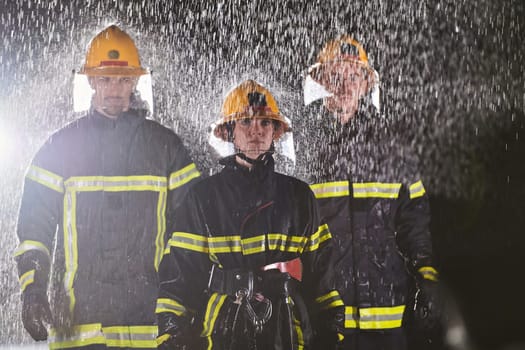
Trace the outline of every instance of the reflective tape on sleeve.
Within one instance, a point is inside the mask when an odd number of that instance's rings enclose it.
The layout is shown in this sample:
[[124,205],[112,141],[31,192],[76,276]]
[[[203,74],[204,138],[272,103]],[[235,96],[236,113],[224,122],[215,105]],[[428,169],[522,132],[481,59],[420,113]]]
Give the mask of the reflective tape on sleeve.
[[182,316],[187,313],[187,310],[183,305],[172,299],[164,298],[159,298],[157,301],[155,313],[160,313],[165,312],[172,313],[178,316]]
[[28,286],[34,282],[35,272],[35,270],[33,269],[26,272],[20,276],[19,280],[21,287],[21,291],[24,292],[27,287]]
[[410,199],[418,198],[419,197],[423,196],[426,192],[422,183],[422,181],[419,181],[409,186]]
[[326,294],[315,299],[316,303],[319,304],[319,308],[322,310],[334,308],[335,307],[344,306],[344,304],[338,292],[334,290]]
[[185,167],[171,174],[169,178],[169,190],[173,190],[191,181],[191,180],[200,176],[200,174],[196,167],[196,166],[193,162]]
[[51,256],[49,251],[47,247],[42,243],[37,241],[30,240],[26,240],[21,243],[13,253],[14,257],[16,257],[30,251],[37,251],[41,252],[50,260],[51,260]]
[[62,193],[64,192],[64,186],[62,177],[52,172],[39,167],[35,165],[31,165],[28,170],[26,174],[26,178],[30,179],[57,192]]

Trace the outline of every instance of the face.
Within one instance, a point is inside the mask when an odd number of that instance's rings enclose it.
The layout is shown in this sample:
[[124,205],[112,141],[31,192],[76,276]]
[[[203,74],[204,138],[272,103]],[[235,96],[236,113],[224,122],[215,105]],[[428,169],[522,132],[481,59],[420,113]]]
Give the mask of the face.
[[95,91],[93,102],[93,107],[98,111],[110,118],[116,118],[123,112],[128,110],[130,102],[131,95],[135,89],[138,80],[136,77],[122,76],[94,76],[89,79],[91,86]]
[[236,148],[237,149],[251,159],[255,159],[260,155],[269,150],[273,139],[275,128],[274,130],[274,125],[271,119],[250,118],[247,118],[236,121],[233,133],[233,141]]
[[353,62],[337,62],[326,65],[320,74],[319,81],[329,91],[334,95],[324,99],[324,106],[337,117],[343,125],[353,118],[357,112],[359,104],[359,100],[366,95],[368,88],[368,75],[365,69],[358,64]]

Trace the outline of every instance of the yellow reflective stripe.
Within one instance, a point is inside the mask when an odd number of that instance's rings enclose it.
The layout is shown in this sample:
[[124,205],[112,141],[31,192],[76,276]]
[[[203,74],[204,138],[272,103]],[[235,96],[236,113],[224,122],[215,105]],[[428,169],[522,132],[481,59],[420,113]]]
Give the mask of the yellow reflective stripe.
[[332,237],[327,224],[322,224],[324,225],[319,226],[318,231],[313,234],[310,238],[308,243],[306,245],[304,251],[307,252],[311,252],[317,250],[322,242],[332,238]]
[[339,294],[336,290],[335,290],[326,294],[315,299],[316,303],[318,303],[321,310],[324,310],[340,306],[344,306],[344,304]]
[[419,267],[418,271],[422,276],[425,280],[426,279],[437,282],[438,280],[439,272],[438,274],[437,270],[430,266],[424,266],[420,268]]
[[209,253],[208,242],[207,237],[202,236],[194,234],[182,232],[174,232],[169,242],[169,246],[174,247],[181,248],[198,252],[203,253]]
[[241,237],[236,235],[237,236],[228,236],[208,237],[209,251],[212,254],[242,252],[242,246]]
[[178,316],[182,316],[182,315],[186,314],[187,310],[183,305],[172,299],[164,298],[159,298],[157,301],[155,313],[159,313],[166,312],[173,313]]
[[102,331],[106,339],[106,345],[109,347],[143,348],[157,348],[157,343],[156,339],[158,331],[158,326],[112,326],[110,327],[103,327]]
[[295,317],[295,314],[292,314],[294,327],[296,333],[297,339],[297,343],[298,347],[297,350],[303,350],[304,348],[304,336],[302,330],[300,321]]
[[401,306],[386,307],[358,308],[354,306],[345,306],[345,328],[376,329],[384,329],[397,328],[401,327],[403,315],[405,309],[405,305],[399,305]]
[[347,328],[358,328],[358,311],[357,307],[351,306],[346,306],[345,309],[345,318],[344,327]]
[[223,304],[226,299],[227,295],[221,295],[217,293],[213,293],[210,298],[208,302],[203,323],[203,328],[201,336],[210,337],[214,328],[215,323],[220,310]]
[[301,253],[304,249],[305,245],[307,244],[308,238],[300,236],[291,236],[283,234],[278,234],[268,234],[268,246],[270,250],[279,250],[285,252],[291,252],[293,253],[297,252]]
[[80,347],[98,344],[110,347],[143,348],[151,348],[153,349],[157,347],[157,343],[156,339],[158,330],[158,326],[117,326],[103,327],[99,324],[86,324],[73,327],[71,334],[66,336],[62,332],[59,336],[56,329],[51,329],[50,333],[49,344],[50,349],[63,349],[75,347]]
[[187,183],[193,179],[199,177],[200,175],[199,171],[196,168],[196,164],[192,163],[187,166],[171,174],[169,178],[169,190],[173,190]]
[[78,192],[109,191],[109,192],[132,191],[162,191],[167,189],[167,181],[166,177],[147,175],[138,175],[136,176],[86,176],[72,177],[65,181],[65,185],[66,189],[74,190]]
[[35,270],[33,269],[26,272],[19,277],[19,281],[21,286],[21,291],[24,292],[27,286],[34,282],[34,280]]
[[40,251],[46,255],[51,260],[51,256],[49,251],[47,247],[42,243],[37,241],[29,240],[25,240],[20,244],[14,252],[14,257],[16,257],[25,253],[29,251],[34,250]]
[[266,236],[264,235],[260,235],[258,236],[242,239],[240,242],[241,248],[242,246],[242,251],[243,255],[247,255],[264,252],[266,249]]
[[335,181],[337,182],[320,183],[316,184],[312,184],[310,187],[314,194],[316,198],[325,198],[338,197],[349,196],[349,181]]
[[[327,225],[321,225],[318,231],[311,236],[310,240],[306,237],[289,235],[277,233],[271,233],[242,239],[239,235],[211,237],[206,237],[192,233],[178,232],[173,233],[172,237],[167,244],[171,247],[175,247],[213,255],[227,253],[241,253],[245,255],[260,253],[266,251],[266,241],[270,250],[278,250],[287,252],[300,253],[304,251],[306,246],[306,251],[312,251],[317,249],[321,243],[331,238]],[[169,250],[165,250],[164,254],[169,253]]]
[[31,165],[28,170],[26,174],[26,178],[30,179],[55,191],[62,193],[64,192],[63,179],[61,176],[39,167],[35,165]]
[[423,185],[421,180],[409,186],[410,199],[418,198],[419,197],[423,196],[426,192]]
[[165,217],[167,197],[167,190],[160,190],[157,205],[157,233],[155,241],[155,248],[154,267],[157,272],[161,261],[164,249],[164,238],[166,227],[166,217]]
[[353,198],[398,198],[400,188],[402,184],[400,183],[386,183],[373,182],[369,183],[353,183]]
[[78,251],[77,240],[76,217],[76,192],[68,189],[64,198],[64,210],[63,227],[64,241],[65,263],[65,267],[66,269],[64,279],[64,284],[65,290],[70,299],[70,311],[73,312],[75,303],[75,300],[73,284],[78,266]]
[[404,313],[405,305],[393,307],[382,307],[366,308],[360,309],[360,319],[359,324],[361,329],[381,329],[396,328],[401,327],[403,314]]
[[70,336],[65,336],[62,332],[59,336],[56,330],[51,328],[48,341],[50,350],[58,349],[63,349],[75,347],[79,347],[97,344],[105,344],[106,340],[102,332],[101,324],[88,324],[84,325],[74,326]]
[[159,345],[160,345],[169,339],[172,336],[168,333],[166,333],[158,337],[156,341],[158,346]]

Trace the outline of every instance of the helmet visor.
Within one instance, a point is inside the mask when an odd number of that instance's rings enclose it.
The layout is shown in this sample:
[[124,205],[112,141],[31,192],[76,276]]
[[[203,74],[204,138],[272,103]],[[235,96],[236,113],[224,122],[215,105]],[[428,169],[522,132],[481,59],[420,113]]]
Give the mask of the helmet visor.
[[[74,112],[81,112],[86,111],[90,108],[93,96],[95,92],[89,83],[88,76],[81,73],[75,73],[73,81],[73,108]],[[152,81],[151,74],[145,74],[138,77],[137,85],[135,90],[138,94],[143,103],[151,114],[153,113],[153,104]]]

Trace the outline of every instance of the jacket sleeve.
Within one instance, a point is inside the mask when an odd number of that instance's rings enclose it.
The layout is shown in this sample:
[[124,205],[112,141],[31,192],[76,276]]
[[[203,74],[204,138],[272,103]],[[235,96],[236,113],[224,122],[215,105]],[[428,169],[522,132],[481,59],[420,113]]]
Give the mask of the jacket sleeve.
[[303,263],[303,289],[314,304],[316,309],[320,312],[337,310],[344,307],[343,302],[335,288],[334,277],[335,279],[332,260],[332,248],[333,250],[332,238],[327,224],[321,224],[319,218],[319,212],[316,200],[312,192],[309,190],[308,204],[310,208],[310,222],[307,226],[310,234],[307,234],[308,239],[301,259]]
[[433,272],[432,243],[429,227],[430,221],[430,211],[427,194],[421,181],[416,181],[407,185],[402,185],[397,203],[397,207],[395,228],[397,233],[396,240],[401,251],[409,260],[411,268],[416,271],[430,267]]
[[199,209],[198,201],[191,190],[175,211],[174,216],[175,225],[170,230],[172,234],[164,253],[159,269],[159,293],[156,310],[159,329],[159,344],[173,336],[186,332],[192,318],[196,312],[204,307],[206,296],[205,291],[207,287],[209,272],[212,264],[209,258],[207,237],[205,222]]
[[52,141],[48,141],[37,154],[28,169],[26,173],[17,226],[17,233],[20,243],[14,253],[14,257],[17,263],[20,283],[22,292],[35,291],[46,293],[48,283],[53,243],[58,226],[62,217],[64,186],[60,168],[60,162],[62,158],[59,153],[55,152],[56,148]]
[[[172,133],[170,140],[169,164],[168,187],[168,195],[166,213],[166,227],[174,227],[174,212],[193,183],[200,177],[200,173],[191,158],[187,150],[180,139],[176,134]],[[165,243],[171,238],[168,232],[165,238]]]

